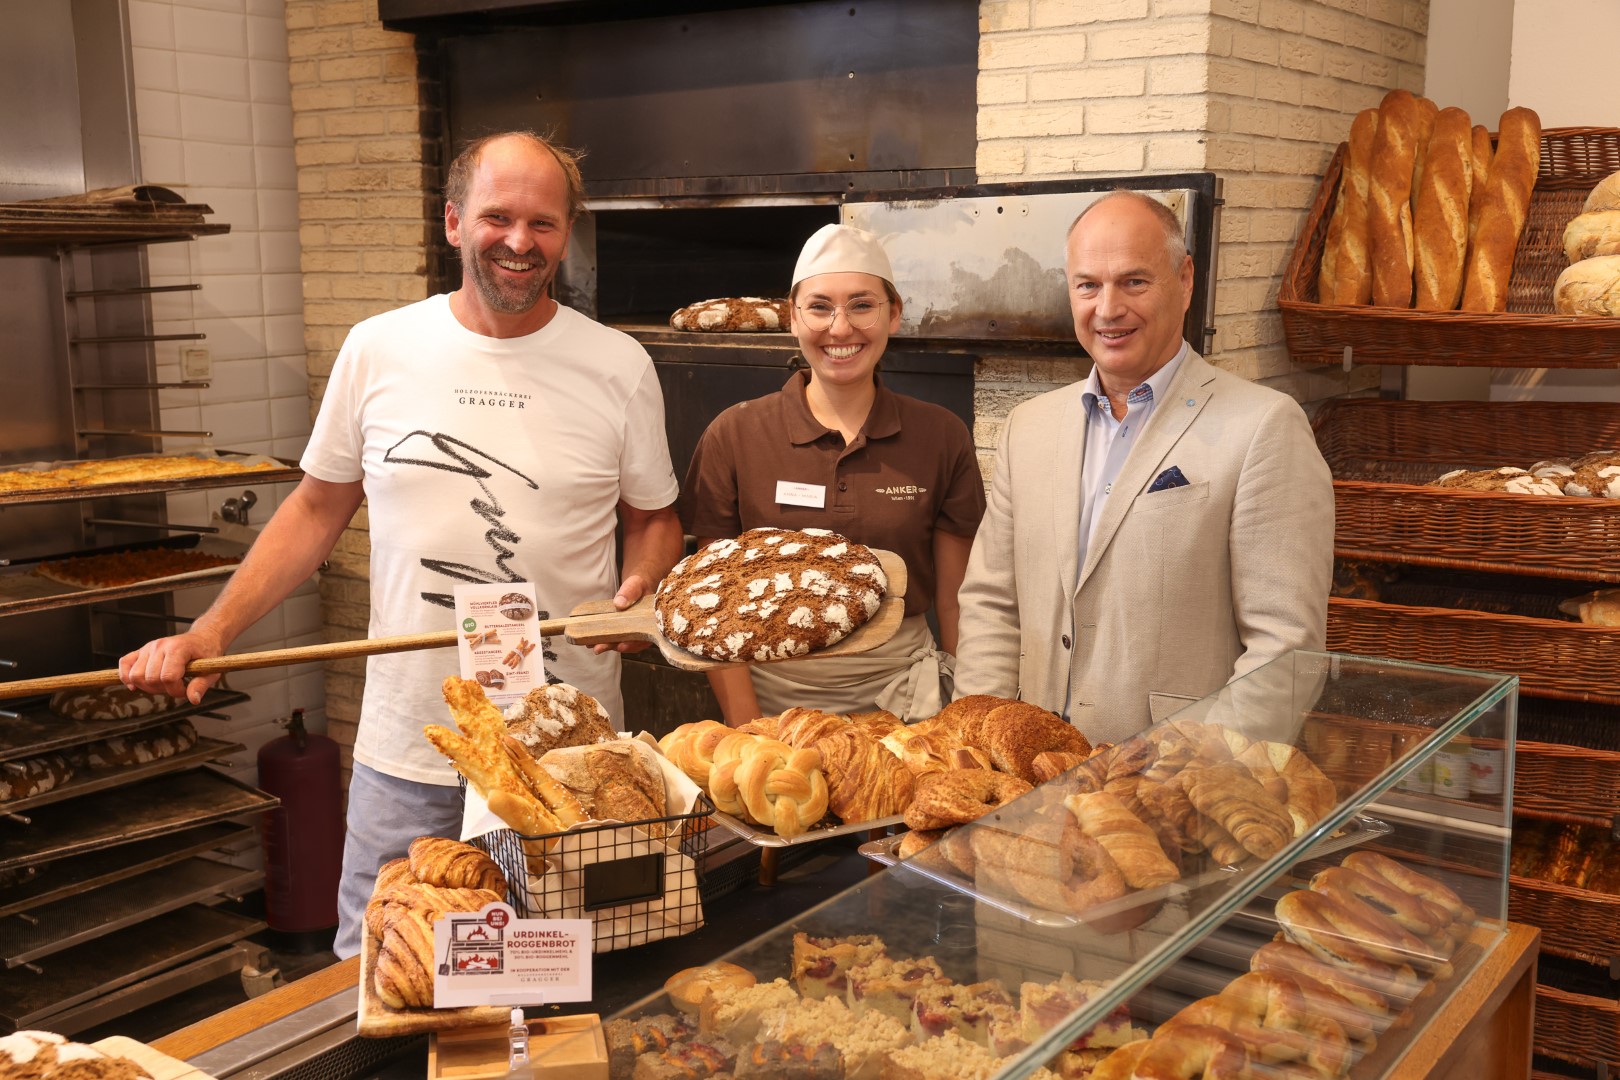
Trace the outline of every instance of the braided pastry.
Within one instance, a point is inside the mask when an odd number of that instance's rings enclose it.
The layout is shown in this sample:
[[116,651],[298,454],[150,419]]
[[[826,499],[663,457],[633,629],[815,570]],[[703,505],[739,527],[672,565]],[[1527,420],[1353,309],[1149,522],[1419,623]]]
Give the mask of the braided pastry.
[[714,766],[710,774],[711,794],[718,809],[772,829],[783,839],[801,835],[828,811],[828,791],[819,753],[813,749],[797,750],[780,741],[744,734],[732,734],[721,740],[715,751]]
[[405,911],[415,911],[428,917],[430,921],[445,913],[478,911],[488,904],[502,901],[504,895],[488,889],[445,887],[421,883],[400,882],[375,891],[365,910],[365,925],[379,941],[384,937],[389,926]]
[[1418,989],[1417,978],[1411,967],[1399,961],[1400,953],[1381,943],[1366,940],[1374,934],[1350,912],[1331,898],[1307,889],[1288,892],[1276,904],[1276,915],[1286,937],[1326,963],[1353,970],[1358,978],[1386,997],[1410,998]]
[[1094,1067],[1090,1075],[1090,1080],[1134,1080],[1136,1066],[1150,1044],[1150,1039],[1140,1039],[1125,1044],[1115,1049]]
[[1347,867],[1341,866],[1323,870],[1314,876],[1309,884],[1312,889],[1341,900],[1347,896],[1359,899],[1415,935],[1426,938],[1443,929],[1451,920],[1445,912],[1416,896],[1397,889],[1381,878],[1361,873]]
[[715,749],[723,739],[735,732],[726,725],[715,720],[703,720],[695,723],[683,724],[668,733],[659,740],[659,748],[672,763],[703,789],[708,790]]
[[1313,1015],[1300,983],[1286,975],[1250,972],[1237,978],[1218,994],[1195,1001],[1168,1020],[1166,1025],[1207,1024],[1227,1031],[1241,1041],[1253,1060],[1266,1066],[1300,1062],[1319,1076],[1337,1077],[1348,1063],[1349,1045],[1344,1030],[1333,1020]]
[[1141,889],[1164,884],[1179,879],[1180,873],[1165,854],[1152,830],[1128,811],[1118,799],[1106,792],[1071,794],[1064,801],[1083,831],[1101,844],[1119,868],[1126,882],[1133,888]]
[[376,961],[373,985],[378,998],[386,1005],[395,1009],[432,1007],[434,998],[433,978],[434,934],[428,918],[420,912],[411,910],[392,922],[382,940]]
[[440,837],[419,837],[410,844],[408,851],[409,869],[418,881],[437,886],[489,890],[504,895],[507,884],[498,866],[484,852],[469,844]]

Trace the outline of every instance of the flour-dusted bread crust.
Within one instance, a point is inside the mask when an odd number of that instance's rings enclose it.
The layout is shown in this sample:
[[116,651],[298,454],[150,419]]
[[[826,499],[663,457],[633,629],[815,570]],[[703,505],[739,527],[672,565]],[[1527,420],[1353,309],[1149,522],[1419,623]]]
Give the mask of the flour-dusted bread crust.
[[189,720],[182,719],[174,723],[132,734],[105,739],[82,748],[83,765],[91,769],[118,768],[163,760],[183,752],[196,744],[198,736],[194,727]]
[[49,708],[56,715],[75,720],[111,720],[145,716],[178,708],[182,704],[181,700],[162,693],[153,694],[116,685],[86,690],[60,690],[50,699]]
[[1620,255],[1598,255],[1573,263],[1560,274],[1554,285],[1554,308],[1558,314],[1600,317],[1620,317]]
[[1488,491],[1548,496],[1563,496],[1562,486],[1556,478],[1537,476],[1526,470],[1514,467],[1503,467],[1498,469],[1478,470],[1456,470],[1449,472],[1430,482],[1429,486],[1434,486],[1467,490]]
[[522,701],[510,707],[504,714],[507,730],[537,758],[556,748],[587,745],[617,738],[611,720],[594,697],[566,683],[556,683],[531,690]]
[[655,622],[668,641],[698,656],[721,661],[766,661],[803,655],[842,640],[874,615],[887,588],[886,576],[873,550],[823,529],[799,531],[766,528],[750,530],[735,539],[719,540],[679,562],[660,584],[656,595]]
[[670,325],[675,330],[701,332],[745,332],[786,331],[789,327],[789,301],[785,299],[752,297],[710,299],[689,305],[678,310],[671,316]]
[[43,794],[67,782],[75,774],[72,765],[63,754],[50,754],[37,757],[4,762],[0,762],[0,803]]

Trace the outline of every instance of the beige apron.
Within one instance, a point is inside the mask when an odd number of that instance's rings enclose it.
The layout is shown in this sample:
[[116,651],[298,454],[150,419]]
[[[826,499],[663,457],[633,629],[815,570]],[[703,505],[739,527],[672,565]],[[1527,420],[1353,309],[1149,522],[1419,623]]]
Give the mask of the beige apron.
[[938,650],[923,614],[904,618],[890,641],[862,654],[753,666],[750,670],[762,715],[774,715],[792,707],[809,707],[839,714],[886,709],[909,723],[935,715],[950,696],[954,658]]

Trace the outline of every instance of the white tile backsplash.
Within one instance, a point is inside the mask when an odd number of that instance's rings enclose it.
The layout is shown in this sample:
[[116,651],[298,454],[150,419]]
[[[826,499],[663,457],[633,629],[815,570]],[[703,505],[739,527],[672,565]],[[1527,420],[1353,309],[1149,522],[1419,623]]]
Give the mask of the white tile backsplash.
[[252,145],[251,106],[245,101],[234,101],[185,95],[180,97],[180,113],[181,131],[188,142],[201,142]]
[[242,222],[234,218],[223,217],[226,212],[219,201],[221,191],[247,191],[250,195],[256,183],[254,154],[252,146],[189,142],[185,144],[184,156],[187,179],[192,188],[188,193],[193,199],[209,203],[234,229],[242,228]]
[[261,359],[253,359],[217,361],[212,365],[211,386],[203,395],[204,408],[218,404],[234,402],[270,400],[273,411],[276,402],[268,397],[266,363]]
[[[202,292],[154,295],[152,311],[166,333],[202,332],[214,366],[209,388],[158,392],[163,427],[212,430],[212,445],[297,459],[307,441],[309,413],[298,234],[299,227],[285,28],[286,0],[129,0],[143,180],[170,186],[217,211],[208,220],[232,225],[230,234],[147,249],[151,284],[201,283]],[[216,735],[247,744],[230,776],[251,782],[257,746],[282,732],[273,722],[297,704],[309,709],[312,723],[324,726],[324,672],[319,665],[236,673],[231,682],[253,696]],[[313,579],[232,645],[238,651],[322,640],[318,591]],[[170,496],[170,520],[200,525],[240,487]],[[258,484],[252,522],[261,528],[295,484]],[[176,610],[195,617],[218,595],[219,585],[175,593]],[[178,346],[163,342],[157,352],[159,380],[178,381]],[[202,441],[165,440],[165,449],[183,449]]]
[[185,174],[184,143],[180,139],[142,136],[139,141],[141,152],[141,173],[143,181],[183,190],[187,183]]
[[206,55],[187,52],[179,54],[177,65],[178,88],[181,92],[208,98],[217,98],[239,101],[250,100],[250,83],[248,61],[237,55]]
[[175,12],[175,46],[180,52],[232,56],[246,59],[247,55],[247,18],[240,10],[240,4],[232,4],[236,11],[215,11],[198,8],[193,4],[177,5]]
[[181,133],[181,99],[173,92],[136,88],[135,95],[135,105],[140,133],[145,136],[179,137]]
[[284,62],[288,61],[286,26],[284,16],[270,16],[248,15],[246,22],[246,31],[248,54],[251,58]]
[[179,89],[176,68],[176,55],[171,48],[147,48],[136,45],[132,49],[132,68],[135,85],[141,88],[172,92]]
[[175,42],[173,5],[161,0],[129,0],[128,6],[131,40],[135,46],[173,49]]
[[203,288],[197,295],[194,318],[200,319],[253,317],[264,314],[259,274],[241,274],[237,275],[211,275],[206,281]]

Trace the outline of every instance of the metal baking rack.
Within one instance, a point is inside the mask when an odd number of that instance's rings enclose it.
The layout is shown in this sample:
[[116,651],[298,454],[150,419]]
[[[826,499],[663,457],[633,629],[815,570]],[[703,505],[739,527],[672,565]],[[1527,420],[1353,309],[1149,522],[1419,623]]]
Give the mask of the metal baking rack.
[[[884,866],[898,866],[965,894],[1010,915],[1041,926],[1068,927],[1119,919],[1123,916],[1246,872],[1250,866],[1213,864],[1165,885],[1135,891],[1126,896],[1088,909],[1083,915],[1051,911],[1000,891],[989,891],[955,869],[936,852],[936,858],[924,860],[915,856],[901,861],[896,852],[904,834],[866,842],[858,850],[864,856]],[[1309,848],[1300,859],[1320,857],[1388,835],[1392,826],[1378,819],[1363,815],[1351,819],[1343,828]]]
[[[261,484],[300,480],[304,474],[295,461],[225,450],[204,453],[161,455],[167,457],[244,458],[277,462],[279,467],[246,472],[234,472],[165,480],[135,481],[0,493],[0,507],[30,503],[60,502],[128,495],[179,492],[234,486],[256,486]],[[33,463],[42,468],[73,463],[73,461]],[[17,466],[8,466],[6,471],[14,471]],[[111,458],[97,461],[118,460]]]
[[[0,616],[5,616],[174,591],[222,582],[234,573],[240,563],[232,563],[123,585],[94,588],[82,588],[49,579],[36,573],[34,565],[23,565],[0,570]],[[241,558],[248,552],[248,545],[207,536],[193,549],[199,553]]]
[[199,737],[193,746],[168,757],[148,762],[95,769],[77,769],[69,780],[43,793],[0,803],[0,814],[18,820],[15,816],[23,811],[83,795],[136,782],[200,765],[228,754],[242,752],[247,748],[242,744],[204,737]]
[[818,824],[796,837],[784,838],[771,831],[744,821],[732,815],[717,810],[712,813],[715,822],[724,826],[747,842],[763,848],[780,848],[819,841],[845,835],[886,829],[903,822],[903,815],[895,815],[868,821],[824,826]]

